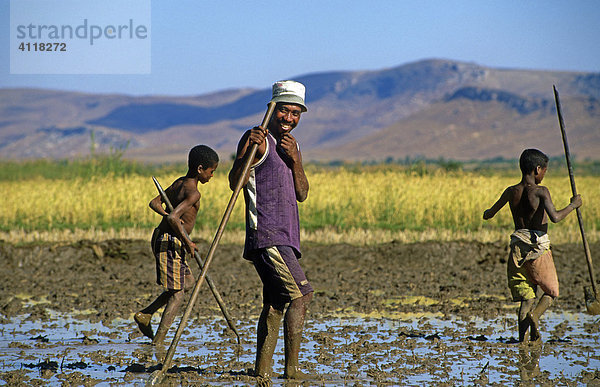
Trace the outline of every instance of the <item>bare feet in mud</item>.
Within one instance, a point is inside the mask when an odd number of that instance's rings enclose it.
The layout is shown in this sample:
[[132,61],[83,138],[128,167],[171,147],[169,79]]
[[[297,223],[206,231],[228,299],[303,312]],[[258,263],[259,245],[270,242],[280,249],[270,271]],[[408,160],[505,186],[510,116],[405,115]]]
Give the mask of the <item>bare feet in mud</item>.
[[295,370],[292,374],[292,372],[284,373],[282,376],[283,379],[287,379],[289,381],[296,381],[300,382],[306,380],[312,380],[316,379],[314,375],[312,375],[306,374],[299,370]]
[[253,375],[256,379],[256,386],[261,387],[269,387],[273,385],[273,383],[270,376],[258,376],[253,372],[249,375]]
[[[293,376],[288,374],[284,374],[280,376],[281,379],[285,379],[284,385],[289,386],[302,385],[304,381],[317,379],[313,375],[306,374],[300,371],[296,371]],[[273,386],[273,381],[270,375],[266,376],[256,375],[253,370],[248,374],[256,378],[256,386],[264,387],[268,387]]]
[[142,334],[151,339],[154,339],[154,334],[152,329],[151,322],[152,315],[143,313],[142,312],[138,312],[134,315],[134,319],[137,324],[139,329],[142,333]]
[[158,363],[163,363],[165,358],[166,358],[167,350],[163,343],[157,344],[152,343],[152,347],[154,350],[154,355]]
[[154,338],[151,344],[154,346],[163,346],[165,345],[164,341],[165,339],[165,335],[163,334],[164,335],[156,336]]
[[539,331],[539,319],[535,318],[532,312],[527,313],[527,319],[529,320],[530,324],[530,341],[532,342],[536,342],[541,340],[541,337]]

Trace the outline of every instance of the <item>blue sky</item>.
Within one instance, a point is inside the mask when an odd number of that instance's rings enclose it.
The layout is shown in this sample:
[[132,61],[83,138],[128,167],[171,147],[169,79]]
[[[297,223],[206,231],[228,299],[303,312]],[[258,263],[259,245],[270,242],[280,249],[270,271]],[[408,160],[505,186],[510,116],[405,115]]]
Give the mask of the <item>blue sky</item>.
[[[582,1],[522,1],[447,0],[350,2],[346,1],[306,1],[302,2],[246,1],[151,0],[151,72],[144,75],[10,75],[10,0],[0,0],[0,15],[4,32],[0,36],[0,87],[34,87],[104,93],[119,93],[135,95],[194,95],[238,87],[268,88],[275,81],[309,73],[344,70],[377,70],[429,58],[444,58],[477,63],[485,66],[508,68],[600,72],[600,5],[596,0]],[[57,2],[57,12],[68,14],[69,9],[60,9],[60,0],[45,0]]]

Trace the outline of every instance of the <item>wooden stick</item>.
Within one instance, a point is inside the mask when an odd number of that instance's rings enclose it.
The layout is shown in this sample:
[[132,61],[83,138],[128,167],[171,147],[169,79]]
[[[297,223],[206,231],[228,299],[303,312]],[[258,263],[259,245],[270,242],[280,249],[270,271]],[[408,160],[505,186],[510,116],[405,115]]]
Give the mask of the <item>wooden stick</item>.
[[[571,162],[570,152],[568,142],[567,140],[565,127],[562,115],[558,91],[553,84],[553,89],[554,93],[558,117],[565,153],[569,176],[573,196],[577,196],[577,192],[575,184],[573,169]],[[597,297],[596,282],[593,267],[591,254],[585,233],[581,211],[577,207],[576,212],[583,243],[589,273],[595,298]]]

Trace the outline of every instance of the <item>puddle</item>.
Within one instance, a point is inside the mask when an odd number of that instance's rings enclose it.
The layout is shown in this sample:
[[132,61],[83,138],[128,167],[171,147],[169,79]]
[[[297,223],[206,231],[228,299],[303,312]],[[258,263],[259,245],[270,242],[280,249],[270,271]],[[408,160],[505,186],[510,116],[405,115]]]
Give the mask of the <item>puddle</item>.
[[[505,316],[492,320],[455,318],[446,319],[432,315],[422,316],[407,314],[399,318],[368,318],[344,317],[307,322],[301,356],[302,368],[313,377],[310,384],[356,384],[387,383],[413,385],[450,383],[455,384],[515,384],[521,382],[563,384],[600,383],[600,319],[585,314],[549,312],[542,320],[543,345],[526,346],[515,344],[515,316]],[[144,385],[152,372],[157,369],[167,349],[149,345],[148,340],[140,336],[131,321],[120,319],[107,326],[50,312],[48,321],[29,321],[26,316],[5,320],[0,328],[0,385],[15,384],[95,384]],[[255,321],[238,321],[238,330],[242,338],[242,345],[238,348],[235,338],[227,329],[223,320],[191,320],[177,348],[173,364],[176,368],[167,375],[174,384],[203,383],[217,385],[252,385],[256,382],[245,374],[253,367],[255,352],[254,337]],[[279,339],[274,358],[274,373],[279,376],[283,371],[283,340]],[[274,378],[274,384],[283,384],[283,379]]]

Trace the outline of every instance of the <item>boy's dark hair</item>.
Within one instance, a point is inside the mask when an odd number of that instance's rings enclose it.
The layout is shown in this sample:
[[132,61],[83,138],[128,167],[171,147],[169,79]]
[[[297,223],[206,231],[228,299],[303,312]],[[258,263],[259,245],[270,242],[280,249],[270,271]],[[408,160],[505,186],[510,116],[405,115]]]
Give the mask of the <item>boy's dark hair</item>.
[[536,167],[539,166],[543,168],[547,167],[549,159],[547,155],[540,151],[536,149],[526,149],[521,154],[519,162],[520,168],[523,174],[528,174],[535,170]]
[[190,150],[188,157],[188,169],[195,172],[200,164],[206,169],[217,165],[219,161],[219,157],[215,151],[209,147],[205,145],[197,145]]

